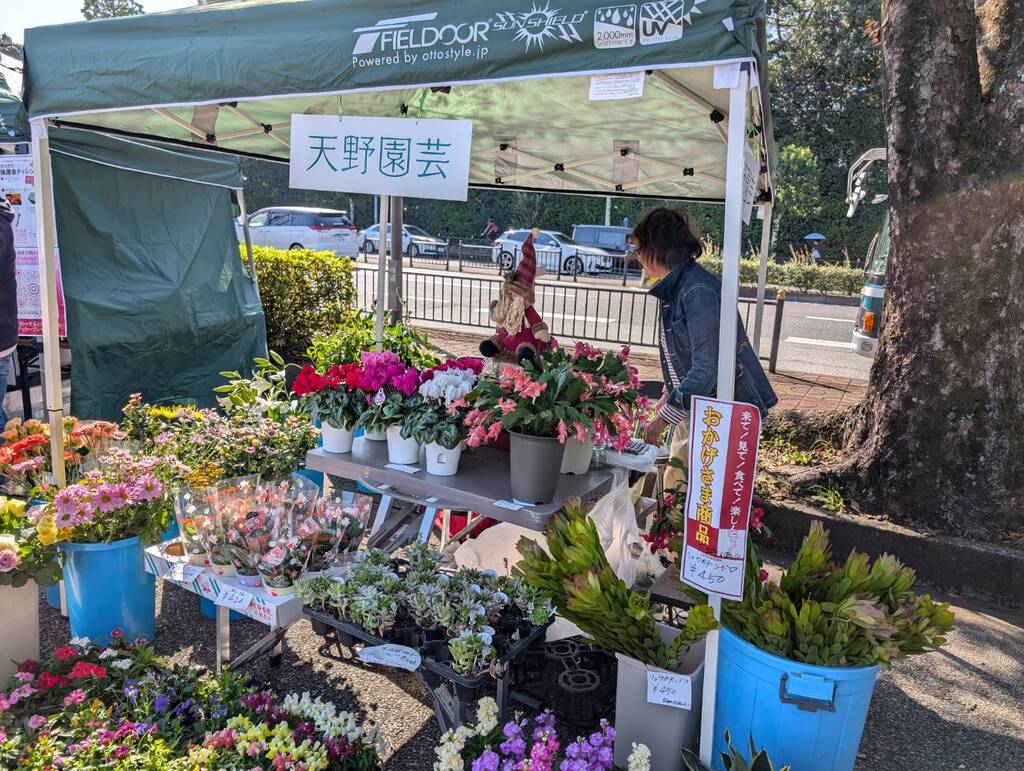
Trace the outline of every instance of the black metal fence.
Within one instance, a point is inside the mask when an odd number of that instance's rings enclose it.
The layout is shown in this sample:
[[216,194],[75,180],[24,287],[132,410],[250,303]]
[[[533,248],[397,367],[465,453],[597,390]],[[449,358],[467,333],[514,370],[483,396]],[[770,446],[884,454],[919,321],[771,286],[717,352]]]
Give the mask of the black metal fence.
[[[657,347],[660,335],[658,303],[645,289],[617,286],[599,286],[546,279],[535,284],[536,306],[555,336],[599,342]],[[452,272],[405,271],[403,275],[403,296],[406,317],[414,320],[479,328],[491,328],[490,303],[497,298],[502,282],[500,277]],[[355,275],[360,307],[373,309],[376,296],[376,266],[356,265]],[[765,303],[774,315],[768,360],[770,371],[775,372],[784,302],[781,292],[779,298]],[[745,327],[751,334],[755,300],[740,298]]]

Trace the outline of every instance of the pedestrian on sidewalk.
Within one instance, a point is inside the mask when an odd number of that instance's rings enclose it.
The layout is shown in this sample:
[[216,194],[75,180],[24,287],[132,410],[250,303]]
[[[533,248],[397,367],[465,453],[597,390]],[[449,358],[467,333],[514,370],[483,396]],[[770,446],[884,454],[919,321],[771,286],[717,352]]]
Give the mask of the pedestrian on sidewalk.
[[[630,236],[637,258],[648,276],[657,281],[648,292],[660,302],[661,330],[659,348],[665,386],[663,394],[656,406],[657,415],[644,437],[648,443],[660,445],[667,429],[673,427],[670,455],[686,465],[688,460],[689,411],[692,396],[715,397],[717,386],[721,296],[721,281],[695,262],[702,249],[700,238],[691,226],[687,213],[681,209],[657,208],[643,217]],[[742,321],[738,320],[737,337],[735,399],[758,407],[763,417],[778,400],[747,337]],[[665,476],[665,489],[671,490],[684,473],[669,466]]]
[[7,425],[8,417],[4,407],[7,389],[14,376],[14,355],[18,341],[16,262],[13,227],[14,213],[6,197],[0,194],[0,431]]

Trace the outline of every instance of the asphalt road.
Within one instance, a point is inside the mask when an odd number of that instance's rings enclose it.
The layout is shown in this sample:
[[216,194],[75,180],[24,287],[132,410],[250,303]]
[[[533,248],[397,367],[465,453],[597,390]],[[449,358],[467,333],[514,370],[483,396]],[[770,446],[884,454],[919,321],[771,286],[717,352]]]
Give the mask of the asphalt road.
[[[619,279],[588,277],[574,282],[570,277],[547,276],[537,284],[538,307],[556,336],[649,347],[656,346],[655,318],[658,304],[632,281],[624,290]],[[850,341],[857,308],[849,306],[790,300],[785,303],[779,342],[777,370],[867,380],[872,361],[853,352]],[[473,329],[489,326],[488,303],[496,297],[500,283],[495,269],[467,267],[463,272],[427,265],[405,270],[405,299],[410,317],[426,326]],[[357,280],[361,306],[370,308],[376,295],[376,271],[360,269]],[[763,322],[761,352],[766,357],[771,346],[775,309],[768,305]],[[753,332],[754,303],[741,301],[740,313],[749,334]]]

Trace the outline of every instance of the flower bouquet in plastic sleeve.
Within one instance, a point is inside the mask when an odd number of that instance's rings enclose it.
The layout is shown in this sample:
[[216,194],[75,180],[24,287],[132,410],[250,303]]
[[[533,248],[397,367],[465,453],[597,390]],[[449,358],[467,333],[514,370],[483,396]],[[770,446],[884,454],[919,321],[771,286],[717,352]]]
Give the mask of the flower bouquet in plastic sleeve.
[[268,548],[257,560],[257,569],[265,588],[274,596],[289,594],[294,591],[294,583],[300,576],[308,561],[312,543],[300,537],[300,530],[308,529],[318,505],[319,488],[309,480],[299,476],[294,476],[279,482],[261,484],[259,494],[267,515],[271,530],[271,539],[268,544]]
[[272,514],[260,492],[258,477],[251,476],[225,480],[210,489],[210,501],[223,532],[224,541],[223,546],[241,584],[248,586],[259,586],[261,582],[257,566],[260,559],[269,549],[272,536]]
[[210,561],[206,542],[216,530],[214,512],[200,492],[185,488],[176,492],[173,497],[174,509],[179,531],[179,537],[190,564],[202,566],[210,565]]
[[327,574],[343,560],[345,556],[357,548],[365,532],[372,508],[372,497],[360,494],[345,493],[340,497],[320,500],[311,515],[299,524],[297,533],[306,548],[306,562],[302,576],[309,578]]

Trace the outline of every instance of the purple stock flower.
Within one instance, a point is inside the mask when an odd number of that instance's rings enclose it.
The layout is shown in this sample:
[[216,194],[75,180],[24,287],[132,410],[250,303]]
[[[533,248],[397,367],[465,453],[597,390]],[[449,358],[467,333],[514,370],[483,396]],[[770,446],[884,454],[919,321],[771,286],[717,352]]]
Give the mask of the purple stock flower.
[[154,701],[154,707],[155,711],[161,713],[166,712],[169,706],[169,699],[163,694],[159,694]]
[[472,771],[498,771],[500,759],[498,755],[493,751],[488,748],[480,757],[473,761],[472,766]]

